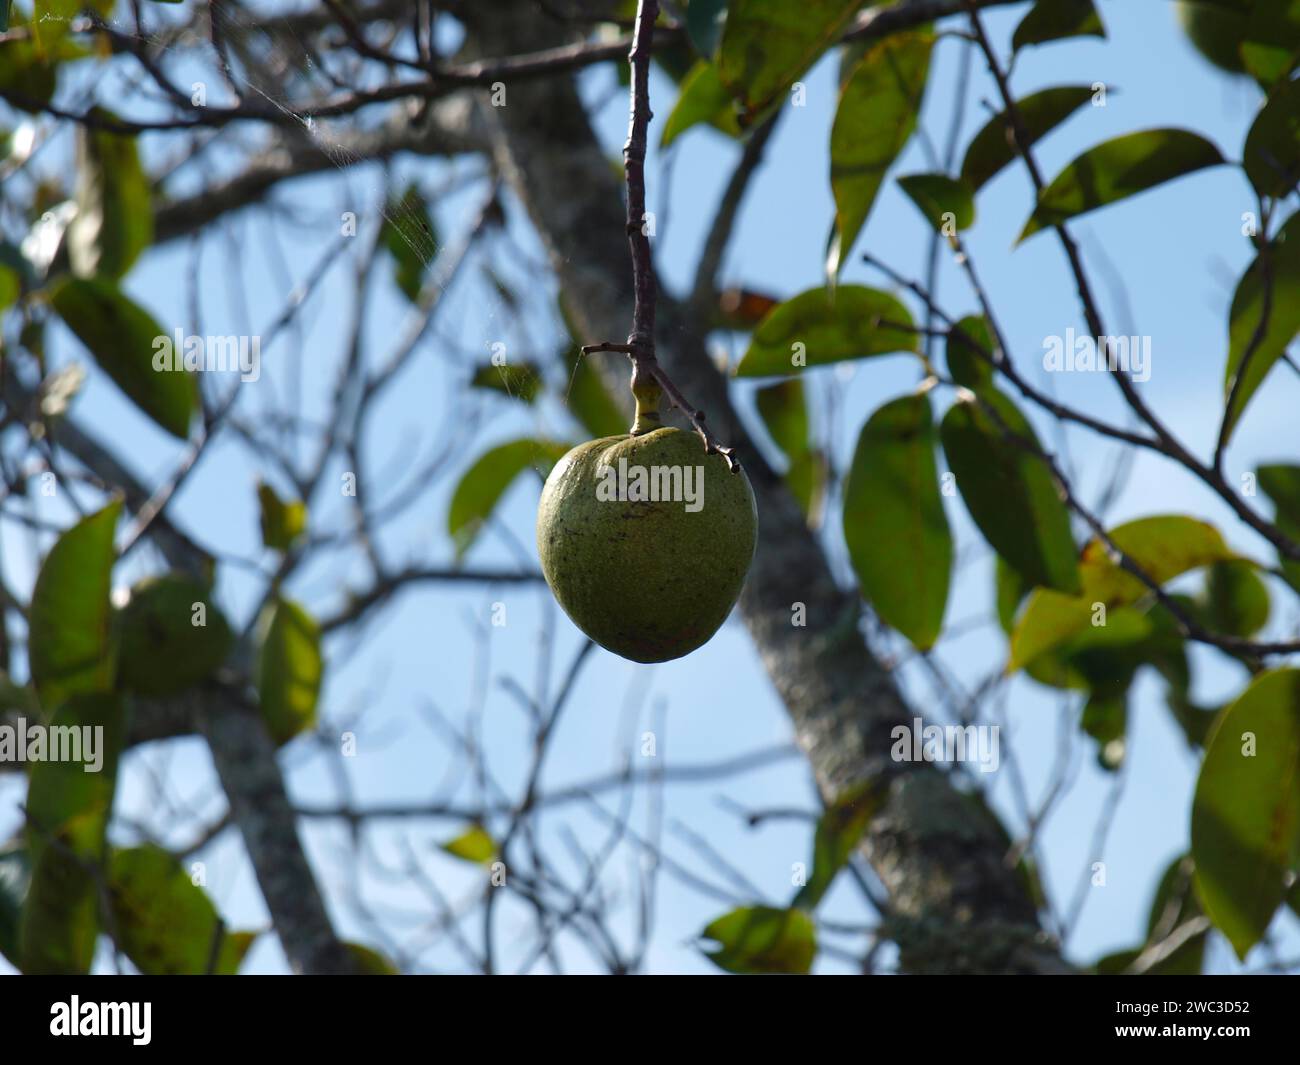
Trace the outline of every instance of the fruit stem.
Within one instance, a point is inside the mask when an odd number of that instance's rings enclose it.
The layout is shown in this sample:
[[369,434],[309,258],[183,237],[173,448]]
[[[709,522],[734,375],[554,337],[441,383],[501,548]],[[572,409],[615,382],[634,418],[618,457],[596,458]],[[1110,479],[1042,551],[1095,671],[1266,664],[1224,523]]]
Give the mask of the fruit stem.
[[662,387],[652,374],[647,372],[642,360],[634,360],[631,378],[631,389],[636,402],[635,420],[630,432],[633,436],[642,435],[663,427],[661,408],[663,393]]

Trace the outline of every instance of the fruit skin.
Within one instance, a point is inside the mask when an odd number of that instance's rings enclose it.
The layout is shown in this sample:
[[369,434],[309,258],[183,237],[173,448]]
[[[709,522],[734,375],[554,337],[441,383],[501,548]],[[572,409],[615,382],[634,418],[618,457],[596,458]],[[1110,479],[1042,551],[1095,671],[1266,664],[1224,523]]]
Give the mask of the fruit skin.
[[[557,600],[575,624],[595,642],[623,657],[642,663],[663,662],[686,655],[708,641],[726,619],[740,592],[757,544],[757,513],[751,487],[743,471],[732,472],[723,456],[706,453],[700,436],[670,427],[639,434],[592,439],[568,452],[553,469],[544,486],[538,511],[537,538],[543,573]],[[622,458],[629,468],[658,466],[703,468],[702,508],[690,513],[683,501],[624,501],[597,498],[601,466],[618,470]]]
[[1200,54],[1212,64],[1228,73],[1243,74],[1247,71],[1238,48],[1244,38],[1253,0],[1219,0],[1213,3],[1206,0],[1178,0],[1176,7],[1180,23],[1191,42]]
[[[176,574],[146,579],[132,588],[130,601],[114,617],[118,636],[118,680],[120,687],[144,696],[163,696],[178,693],[206,678],[224,661],[233,643],[233,635],[223,615],[212,602],[210,589]],[[192,607],[200,601],[206,604],[206,626],[192,625]]]

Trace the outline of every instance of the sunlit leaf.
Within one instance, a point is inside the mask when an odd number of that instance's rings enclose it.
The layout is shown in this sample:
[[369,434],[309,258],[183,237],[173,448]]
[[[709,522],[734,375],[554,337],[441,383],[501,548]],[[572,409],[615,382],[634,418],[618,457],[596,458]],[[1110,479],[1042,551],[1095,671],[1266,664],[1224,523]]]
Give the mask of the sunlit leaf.
[[719,79],[717,69],[712,63],[701,60],[692,68],[682,83],[677,100],[663,127],[660,144],[661,148],[668,148],[682,133],[699,124],[705,123],[730,136],[739,136],[741,132],[736,113],[734,100]]
[[269,605],[261,623],[256,676],[262,717],[273,740],[281,746],[299,733],[314,726],[323,671],[319,625],[303,608],[294,602],[280,598]]
[[107,691],[113,683],[114,669],[110,637],[110,580],[115,557],[114,532],[122,508],[119,500],[86,518],[62,534],[49,551],[36,578],[29,614],[29,657],[31,674],[44,705],[52,708],[70,694]]
[[[139,159],[135,138],[81,125],[77,126],[77,213],[67,230],[67,247],[73,271],[82,277],[98,276],[116,279],[124,275],[153,238],[153,214],[151,185]],[[114,119],[113,114],[97,107],[91,112],[100,119]]]
[[763,906],[738,908],[710,923],[701,934],[703,938],[716,941],[720,947],[704,953],[721,968],[733,973],[766,973],[807,974],[816,953],[815,927],[809,914],[801,908],[781,909]]
[[155,843],[113,851],[108,864],[108,882],[116,944],[144,975],[233,975],[255,937],[252,933],[228,933],[212,901],[173,855]]
[[1237,395],[1227,416],[1230,435],[1248,403],[1300,330],[1300,212],[1289,218],[1272,242],[1256,258],[1238,283],[1229,313],[1229,350],[1224,377],[1225,404],[1229,401],[1237,376],[1243,376]]
[[[990,119],[975,136],[968,147],[961,168],[961,177],[971,189],[977,190],[1017,157],[1012,122],[1004,111]],[[1017,109],[1030,147],[1090,100],[1095,93],[1091,86],[1064,86],[1042,90],[1017,101]]]
[[1125,135],[1103,143],[1082,154],[1066,167],[1042,193],[1037,206],[1018,238],[1022,241],[1039,230],[1063,223],[1074,217],[1148,190],[1158,185],[1204,168],[1222,164],[1224,160],[1218,149],[1198,134],[1179,129],[1152,129]]
[[306,532],[307,512],[305,503],[299,500],[286,501],[280,498],[271,485],[263,481],[258,483],[257,490],[259,505],[261,536],[264,546],[270,549],[285,552]]
[[482,825],[472,825],[454,839],[439,845],[442,850],[465,861],[480,864],[492,861],[498,855],[498,844]]
[[[75,745],[69,756],[31,763],[26,803],[27,847],[31,864],[31,884],[24,902],[19,933],[20,968],[26,974],[85,974],[92,963],[99,927],[99,894],[93,870],[104,858],[106,828],[112,809],[118,760],[125,734],[125,710],[119,698],[106,694],[81,694],[70,697],[53,715],[49,736],[62,735]],[[97,748],[93,752],[83,741],[87,740]]]
[[381,953],[365,945],[353,942],[344,942],[344,946],[353,956],[357,963],[362,975],[396,975],[400,972],[395,964]]
[[56,312],[128,398],[164,430],[181,439],[186,439],[192,414],[198,402],[193,376],[183,368],[180,352],[173,352],[175,363],[160,370],[154,367],[157,356],[166,353],[154,343],[157,338],[169,339],[155,320],[142,308],[125,296],[112,281],[101,278],[76,278],[65,280],[49,297]]
[[913,133],[922,103],[934,38],[927,30],[893,35],[871,48],[860,61],[841,92],[830,137],[831,184],[836,206],[835,228],[827,261],[827,277],[836,279],[871,210],[887,172]]
[[1272,85],[1288,75],[1300,64],[1300,0],[1263,0],[1252,5],[1247,16],[1246,27],[1240,47],[1240,53],[1248,71],[1265,86]]
[[858,845],[872,818],[883,803],[884,792],[872,783],[862,783],[846,790],[827,806],[818,820],[815,836],[811,876],[795,897],[794,906],[811,911],[818,905],[838,873],[845,865]]
[[917,337],[910,329],[914,321],[904,305],[888,293],[858,285],[842,285],[833,290],[819,287],[805,292],[779,305],[755,328],[749,348],[736,369],[736,375],[756,377],[793,374],[805,366],[816,366],[888,353],[917,351]]
[[19,110],[36,113],[53,98],[58,81],[59,70],[62,63],[82,58],[88,54],[84,48],[66,35],[59,35],[54,41],[43,44],[30,37],[19,38],[0,43],[0,95]]
[[1258,675],[1241,696],[1224,711],[1209,740],[1193,800],[1191,835],[1197,892],[1208,916],[1231,943],[1240,959],[1260,940],[1285,894],[1285,876],[1300,855],[1300,670],[1280,670]]
[[770,0],[731,0],[718,49],[717,64],[721,81],[740,103],[743,121],[749,122],[779,99],[791,85],[837,37],[861,4],[859,0],[802,0],[798,3],[774,3]]
[[[1009,669],[1016,670],[1092,626],[1104,625],[1115,609],[1135,602],[1149,592],[1146,584],[1112,560],[1103,544],[1093,539],[1084,549],[1079,568],[1082,590],[1079,595],[1068,595],[1041,587],[1032,593],[1012,636]],[[1190,517],[1173,515],[1146,518],[1123,524],[1108,532],[1110,539],[1159,586],[1181,574],[1200,567],[1238,558],[1212,526]]]
[[573,446],[565,443],[524,437],[492,448],[480,456],[462,476],[453,493],[448,515],[448,530],[456,545],[458,557],[466,552],[506,491],[518,476],[531,468],[544,480],[553,466]]

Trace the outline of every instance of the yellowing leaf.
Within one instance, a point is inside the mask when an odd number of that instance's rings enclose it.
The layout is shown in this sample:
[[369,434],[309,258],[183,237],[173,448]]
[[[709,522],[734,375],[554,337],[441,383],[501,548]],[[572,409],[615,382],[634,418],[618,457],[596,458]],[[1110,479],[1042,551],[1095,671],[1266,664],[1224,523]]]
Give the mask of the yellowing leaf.
[[472,825],[460,835],[449,841],[440,845],[442,850],[466,861],[476,863],[488,863],[497,855],[497,843],[482,826]]

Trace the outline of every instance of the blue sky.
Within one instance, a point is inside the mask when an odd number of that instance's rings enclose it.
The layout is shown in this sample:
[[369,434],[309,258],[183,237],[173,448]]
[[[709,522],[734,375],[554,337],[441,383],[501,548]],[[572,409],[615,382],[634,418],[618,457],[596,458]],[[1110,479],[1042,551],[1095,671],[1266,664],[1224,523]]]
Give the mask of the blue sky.
[[[357,647],[333,640],[322,714],[332,727],[361,713],[358,756],[347,763],[357,803],[433,800],[458,761],[425,722],[429,704],[458,721],[476,713],[495,774],[518,787],[530,753],[526,718],[497,681],[507,674],[531,691],[541,631],[554,633],[558,678],[581,641],[544,589],[429,586],[406,593],[368,624]],[[1164,420],[1201,455],[1211,449],[1218,424],[1228,300],[1251,255],[1240,217],[1255,201],[1242,174],[1223,166],[1091,215],[1076,227],[1111,332],[1151,336],[1154,371],[1142,391]],[[547,761],[544,784],[556,788],[616,769],[654,726],[665,766],[710,762],[792,741],[788,719],[737,616],[706,647],[684,659],[650,669],[598,650],[584,669]],[[1113,829],[1099,850],[1091,836],[1114,779],[1094,766],[1091,740],[1077,736],[1071,786],[1041,834],[1049,893],[1065,909],[1094,860],[1107,862],[1107,886],[1090,888],[1068,953],[1083,962],[1139,942],[1158,873],[1185,847],[1196,763],[1163,706],[1161,684],[1143,674],[1131,700],[1127,780]],[[1195,129],[1237,158],[1259,93],[1209,68],[1182,38],[1167,0],[1101,4],[1110,40],[1078,39],[1025,51],[1013,72],[1017,96],[1053,85],[1107,83],[1107,106],[1083,109],[1037,148],[1049,176],[1088,146],[1133,130],[1169,125]],[[806,77],[808,107],[787,111],[745,203],[723,278],[786,297],[818,284],[832,208],[827,155],[837,64],[826,59]],[[437,328],[390,396],[365,445],[382,494],[397,488],[414,455],[470,408],[459,385],[496,340],[525,356],[548,355],[561,339],[552,299],[535,299],[522,326],[511,326],[501,300],[474,268],[452,282]],[[1046,337],[1084,326],[1060,247],[1048,233],[1012,248],[1033,199],[1023,168],[1010,167],[982,191],[969,244],[1021,368],[1035,368]],[[789,899],[791,864],[810,858],[810,823],[778,819],[751,830],[735,809],[816,808],[807,767],[797,755],[741,778],[669,789],[664,821],[710,841],[768,903]],[[661,216],[656,259],[669,288],[685,284],[738,148],[702,126],[681,138],[671,165],[651,151],[649,207]],[[207,250],[198,268],[207,333],[259,332],[277,316],[291,289],[266,227],[249,214]],[[263,468],[246,447],[226,443],[211,450],[172,508],[198,541],[268,569],[259,541],[254,485]],[[341,210],[371,211],[383,192],[383,175],[367,168],[298,182],[277,194],[306,224],[282,228],[288,275],[299,281],[335,235]],[[1074,721],[1055,693],[1020,679],[1011,684],[1002,769],[991,782],[995,805],[1015,814],[1005,745],[1010,745],[1033,798],[1048,784],[1062,724]],[[1180,511],[1215,521],[1237,548],[1268,560],[1272,553],[1187,475],[1142,455],[1110,519]],[[814,393],[839,392],[840,415],[827,442],[843,465],[869,412],[917,384],[916,362],[900,356],[812,373]],[[164,767],[174,789],[209,819],[220,811],[208,754],[197,739],[130,756],[119,810],[141,820],[160,812],[147,769]],[[335,271],[303,309],[301,380],[311,411],[323,412],[356,287],[350,266]],[[866,248],[908,276],[923,277],[928,245],[923,221],[892,181],[884,187],[843,278],[888,288],[855,254]],[[146,479],[165,475],[181,454],[96,373],[76,409]],[[1262,461],[1295,461],[1296,380],[1278,369],[1252,404],[1228,457],[1230,480]],[[713,972],[692,938],[730,904],[663,878],[650,971]],[[445,525],[452,475],[380,534],[388,559],[443,564],[454,556]],[[150,253],[130,274],[127,289],[169,328],[188,322],[188,249],[176,244]],[[475,566],[534,564],[535,480],[518,482],[468,559]],[[267,917],[233,832],[205,851],[210,887],[231,927],[259,927]],[[474,399],[486,421],[472,445],[456,450],[460,469],[491,444],[524,434],[579,437],[558,405],[532,410],[491,397]],[[482,188],[453,187],[475,165],[403,160],[397,170],[432,189],[453,186],[436,204],[441,232],[449,242],[465,230]],[[949,500],[949,518],[970,558],[953,591],[948,622],[990,612],[992,568],[958,499]],[[460,827],[454,821],[407,832],[450,898],[474,891],[480,872],[432,851]],[[626,102],[607,68],[586,73],[581,84],[612,158],[626,133]],[[961,42],[948,37],[938,45],[923,121],[937,142],[946,135]],[[1006,655],[995,624],[943,644],[941,656],[967,682]],[[1117,389],[1099,377],[1035,373],[1029,376],[1098,415],[1122,421]],[[336,561],[301,571],[291,593],[320,614],[338,606],[342,586],[365,575]],[[240,400],[246,417],[277,404],[290,386],[293,346],[285,336],[267,352],[264,377]],[[378,285],[365,334],[375,363],[395,346],[407,307],[387,280]],[[1094,496],[1117,460],[1111,444],[1071,431],[1069,442],[1086,496]],[[524,256],[494,264],[523,291],[536,292],[542,251],[513,203],[511,228]],[[311,823],[305,837],[327,892],[343,890],[342,832]],[[337,800],[331,777],[306,758],[302,739],[283,754],[300,801]],[[1245,674],[1197,650],[1195,695],[1209,703],[1239,690]],[[562,823],[593,849],[602,841],[601,821],[575,807],[543,816],[544,840],[562,853]],[[218,590],[230,615],[244,622],[259,587],[242,565],[225,567]],[[997,91],[977,60],[961,144],[983,123]],[[8,579],[25,590],[34,571],[26,539],[3,527]],[[871,923],[855,888],[842,877],[824,914],[849,924]],[[956,315],[976,310],[973,294],[945,256],[939,295]],[[668,829],[669,855],[712,880],[720,879],[683,833]],[[1004,51],[1025,4],[986,14],[993,41]],[[249,971],[277,971],[285,964],[273,937],[263,937],[248,958]],[[17,824],[18,790],[0,781],[0,829]],[[656,76],[654,144],[672,101],[671,82]],[[1273,631],[1295,627],[1296,603],[1275,592]],[[160,562],[137,552],[114,578],[127,585]],[[313,523],[338,523],[341,499],[329,493],[313,506]],[[839,572],[848,573],[835,513],[823,533]],[[62,329],[53,341],[55,362],[85,356]],[[895,173],[932,169],[914,140]],[[633,877],[630,854],[610,867],[624,901]],[[527,926],[523,913],[502,908],[502,943]],[[425,957],[426,967],[456,967],[459,957],[446,945]],[[1238,967],[1221,940],[1206,960],[1213,970]],[[595,964],[582,949],[566,947],[565,963],[580,970]],[[925,683],[907,674],[918,708],[929,711]],[[1300,937],[1293,917],[1279,920],[1293,955]],[[384,833],[377,848],[393,861],[404,852]],[[506,604],[508,624],[487,624],[493,602]],[[735,396],[752,413],[752,384],[736,383]],[[347,935],[369,938],[337,910]]]

